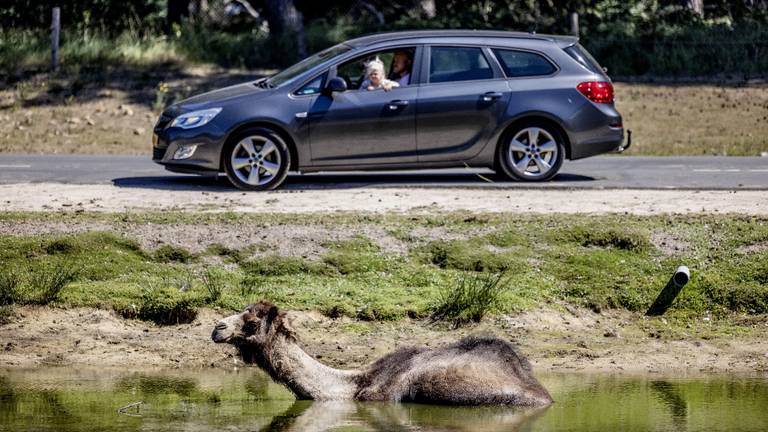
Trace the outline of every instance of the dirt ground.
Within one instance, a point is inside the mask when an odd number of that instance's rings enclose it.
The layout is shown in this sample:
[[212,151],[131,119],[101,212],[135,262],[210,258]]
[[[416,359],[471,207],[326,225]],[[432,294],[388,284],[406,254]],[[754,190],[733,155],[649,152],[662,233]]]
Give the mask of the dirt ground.
[[[393,322],[366,322],[329,318],[313,312],[290,312],[289,316],[305,350],[320,361],[338,368],[359,367],[398,347],[413,345],[440,346],[470,334],[495,335],[511,341],[520,347],[538,371],[560,371],[687,374],[708,373],[767,373],[768,367],[768,317],[749,317],[741,325],[749,330],[738,335],[713,336],[706,328],[714,323],[706,316],[680,335],[666,332],[663,318],[647,319],[637,314],[617,311],[594,312],[565,305],[555,305],[548,309],[540,309],[513,316],[502,316],[453,331],[445,325],[413,320]],[[215,344],[209,339],[214,323],[229,312],[204,309],[192,324],[161,327],[135,320],[125,320],[106,310],[78,308],[68,309],[20,307],[11,322],[0,327],[0,367],[31,367],[43,365],[75,365],[109,367],[201,367],[236,368],[244,366],[232,346]]]
[[158,191],[146,189],[116,187],[111,185],[81,185],[46,183],[0,185],[0,211],[17,211],[128,212],[150,210],[170,210],[211,212],[278,213],[324,213],[341,211],[400,212],[414,211],[427,213],[445,211],[467,210],[485,212],[534,213],[623,213],[643,215],[667,213],[738,213],[756,215],[768,214],[768,198],[763,191],[602,190],[556,190],[518,189],[512,190],[472,188],[453,189],[437,188],[361,188],[337,190],[290,190],[259,194],[251,194],[239,192],[213,193],[204,191],[178,190]]

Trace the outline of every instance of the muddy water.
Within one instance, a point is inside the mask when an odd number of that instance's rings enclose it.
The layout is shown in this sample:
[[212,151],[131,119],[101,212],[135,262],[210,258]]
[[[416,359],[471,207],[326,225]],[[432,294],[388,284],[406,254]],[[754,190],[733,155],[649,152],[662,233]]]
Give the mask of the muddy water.
[[234,372],[214,370],[156,371],[105,370],[81,368],[47,368],[26,370],[0,370],[0,431],[132,431],[136,430],[323,431],[584,431],[768,431],[768,377],[711,376],[690,378],[634,377],[607,375],[548,374],[539,376],[557,402],[547,409],[535,411],[496,407],[471,408],[381,403],[328,403],[296,402],[291,395],[258,370],[250,368]]

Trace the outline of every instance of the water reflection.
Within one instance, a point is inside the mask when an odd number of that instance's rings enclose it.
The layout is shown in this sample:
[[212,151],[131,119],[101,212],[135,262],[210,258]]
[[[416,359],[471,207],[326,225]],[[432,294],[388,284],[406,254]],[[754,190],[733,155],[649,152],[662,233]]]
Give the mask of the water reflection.
[[321,402],[297,401],[283,413],[277,416],[260,431],[297,432],[301,431],[320,432],[352,428],[352,430],[375,431],[449,431],[453,432],[470,431],[516,431],[545,412],[547,408],[526,409],[503,407],[451,407],[410,404],[344,402]]
[[[603,430],[640,431],[768,431],[768,379],[761,377],[714,376],[691,378],[628,377],[612,375],[540,374],[539,379],[550,391],[556,402],[549,408],[531,411],[505,407],[455,407],[385,403],[334,403],[295,401],[292,395],[256,368],[242,369],[236,372],[215,370],[163,371],[134,371],[69,368],[43,368],[30,370],[0,370],[0,431],[136,431],[143,430],[313,431],[586,431]],[[118,408],[141,402],[127,415],[118,413]]]
[[680,395],[678,391],[674,385],[667,381],[660,380],[656,381],[652,381],[649,387],[657,396],[661,402],[669,408],[673,421],[680,430],[686,430],[686,419],[688,414],[688,410],[686,402]]

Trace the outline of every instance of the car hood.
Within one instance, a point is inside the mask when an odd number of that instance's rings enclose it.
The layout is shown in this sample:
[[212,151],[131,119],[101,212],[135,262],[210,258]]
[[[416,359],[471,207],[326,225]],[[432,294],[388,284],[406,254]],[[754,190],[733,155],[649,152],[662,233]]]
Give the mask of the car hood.
[[178,102],[168,109],[176,115],[190,111],[224,105],[232,100],[239,99],[243,97],[256,98],[260,99],[272,93],[272,89],[268,89],[257,87],[254,82],[248,82],[200,94]]

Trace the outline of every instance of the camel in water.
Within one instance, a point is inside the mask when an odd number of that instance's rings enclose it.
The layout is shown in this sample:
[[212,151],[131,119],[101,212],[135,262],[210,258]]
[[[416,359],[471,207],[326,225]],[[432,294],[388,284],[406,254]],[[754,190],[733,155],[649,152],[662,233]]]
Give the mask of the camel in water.
[[212,334],[215,343],[229,343],[237,346],[245,362],[254,363],[268,372],[274,380],[285,385],[300,399],[327,401],[342,400],[411,402],[459,405],[506,405],[539,407],[551,404],[552,400],[548,392],[533,376],[530,364],[512,345],[498,338],[468,337],[450,345],[438,349],[416,348],[404,348],[389,354],[359,370],[338,370],[320,363],[301,349],[285,315],[273,304],[264,301],[247,306],[244,312],[227,317],[217,323]]

